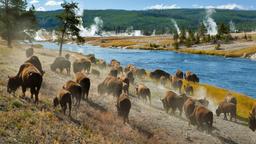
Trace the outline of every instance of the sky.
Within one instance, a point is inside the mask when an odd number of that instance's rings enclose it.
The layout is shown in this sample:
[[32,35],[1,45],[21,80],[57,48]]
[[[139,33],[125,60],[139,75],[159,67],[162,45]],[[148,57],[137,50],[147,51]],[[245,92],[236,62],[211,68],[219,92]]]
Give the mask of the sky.
[[[79,7],[82,9],[115,9],[136,10],[157,9],[165,9],[186,8],[206,8],[227,9],[233,9],[252,10],[256,10],[256,0],[72,0],[79,3]],[[33,4],[39,12],[40,11],[44,11],[60,9],[60,4],[64,1],[62,0],[27,0],[29,6]],[[70,0],[65,0],[68,1],[72,1]]]

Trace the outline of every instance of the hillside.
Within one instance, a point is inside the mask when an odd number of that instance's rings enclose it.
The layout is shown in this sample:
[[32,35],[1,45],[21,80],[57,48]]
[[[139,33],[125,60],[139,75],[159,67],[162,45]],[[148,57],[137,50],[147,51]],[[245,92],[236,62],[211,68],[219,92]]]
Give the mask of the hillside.
[[[144,10],[138,11],[116,10],[84,10],[84,15],[83,20],[86,27],[90,26],[92,24],[95,17],[100,17],[104,22],[104,31],[124,31],[129,27],[133,26],[134,29],[142,30],[145,34],[152,34],[153,30],[156,30],[156,34],[169,33],[174,31],[174,27],[171,21],[172,18],[176,20],[178,24],[181,28],[187,28],[196,29],[206,16],[206,11],[203,9],[172,9],[168,10]],[[256,11],[232,10],[216,10],[216,13],[213,13],[212,18],[218,23],[224,23],[228,24],[232,20],[235,24],[237,29],[241,31],[251,31],[256,29]],[[58,21],[55,17],[61,10],[56,11],[40,12],[35,13],[39,22],[39,28],[53,29],[58,25]]]
[[[72,119],[65,116],[60,113],[60,108],[53,109],[52,104],[52,100],[56,95],[59,89],[65,81],[73,79],[73,75],[70,76],[65,74],[55,73],[50,70],[49,66],[58,54],[57,51],[53,51],[39,48],[35,48],[35,53],[40,59],[46,72],[44,76],[44,82],[39,96],[40,102],[36,107],[30,100],[27,92],[27,99],[20,98],[20,91],[14,96],[7,94],[6,89],[7,76],[16,74],[19,66],[26,60],[25,55],[25,47],[20,45],[16,45],[11,49],[2,45],[4,41],[0,41],[0,46],[1,50],[0,57],[0,143],[92,143],[196,143],[230,143],[234,144],[239,143],[252,144],[256,142],[255,133],[248,128],[244,122],[240,121],[236,123],[223,120],[223,115],[220,117],[214,116],[213,130],[211,135],[200,131],[194,126],[189,126],[185,116],[178,116],[178,112],[174,115],[166,114],[162,108],[159,98],[163,96],[166,89],[146,79],[141,81],[151,88],[152,92],[152,105],[143,102],[135,97],[131,96],[132,106],[130,114],[130,124],[123,125],[121,119],[117,117],[115,106],[115,99],[111,96],[103,96],[97,94],[97,85],[105,78],[108,71],[101,71],[101,76],[99,77],[93,75],[89,75],[92,82],[90,94],[90,102],[83,101],[78,111],[72,110]],[[72,62],[77,57],[83,56],[76,53],[70,53]],[[130,90],[132,95],[134,95],[134,87],[132,86]]]

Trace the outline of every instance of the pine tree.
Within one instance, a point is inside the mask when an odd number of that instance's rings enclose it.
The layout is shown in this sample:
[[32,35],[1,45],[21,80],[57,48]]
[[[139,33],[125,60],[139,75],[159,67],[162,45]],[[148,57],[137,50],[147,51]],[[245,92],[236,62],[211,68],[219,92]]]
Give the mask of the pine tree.
[[80,30],[78,27],[78,26],[81,22],[80,19],[82,18],[76,15],[76,11],[80,8],[78,8],[78,3],[73,2],[69,3],[65,2],[64,3],[60,5],[62,6],[64,10],[63,11],[60,15],[56,16],[60,19],[61,23],[60,28],[59,28],[61,33],[60,44],[59,54],[61,57],[62,53],[62,50],[64,39],[66,35],[70,36],[74,38],[75,37],[78,43],[79,42],[84,42],[84,39],[79,35]]
[[35,17],[34,13],[31,13],[31,11],[26,11],[27,5],[26,0],[0,0],[0,20],[3,25],[0,31],[2,38],[6,39],[8,43],[8,47],[11,47],[12,42],[16,37],[17,39],[17,35],[21,33],[29,26],[33,25],[31,21],[31,19],[35,18]]
[[204,24],[202,23],[201,23],[198,29],[198,33],[199,37],[204,37],[207,32],[207,30]]

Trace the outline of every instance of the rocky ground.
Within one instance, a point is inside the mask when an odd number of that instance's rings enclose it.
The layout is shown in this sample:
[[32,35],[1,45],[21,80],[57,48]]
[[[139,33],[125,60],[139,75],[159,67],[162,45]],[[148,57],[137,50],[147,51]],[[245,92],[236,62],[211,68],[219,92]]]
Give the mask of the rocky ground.
[[[195,126],[189,126],[185,116],[171,115],[164,112],[160,99],[163,96],[166,89],[148,80],[136,80],[144,83],[150,88],[153,94],[152,105],[142,102],[134,96],[134,86],[130,87],[132,106],[130,114],[130,124],[123,124],[121,119],[117,117],[115,106],[115,99],[111,96],[102,96],[97,94],[97,86],[106,76],[107,70],[101,71],[101,77],[96,77],[89,74],[92,84],[90,92],[90,102],[82,102],[80,109],[76,111],[72,110],[72,118],[62,115],[59,109],[56,110],[52,108],[52,100],[56,95],[58,91],[67,80],[73,79],[73,75],[69,75],[51,72],[49,66],[53,61],[55,56],[57,56],[57,52],[39,48],[35,49],[35,53],[40,59],[46,72],[44,76],[44,82],[40,94],[40,104],[36,106],[30,102],[29,97],[25,99],[19,98],[20,90],[15,97],[6,93],[6,86],[9,75],[14,76],[18,70],[20,65],[26,60],[24,46],[16,45],[11,50],[0,44],[0,143],[58,143],[196,143],[211,143],[252,144],[256,143],[256,133],[252,132],[244,122],[239,121],[238,123],[223,120],[223,116],[220,117],[214,116],[214,129],[210,135],[206,132],[197,130]],[[82,55],[71,53],[71,60]]]

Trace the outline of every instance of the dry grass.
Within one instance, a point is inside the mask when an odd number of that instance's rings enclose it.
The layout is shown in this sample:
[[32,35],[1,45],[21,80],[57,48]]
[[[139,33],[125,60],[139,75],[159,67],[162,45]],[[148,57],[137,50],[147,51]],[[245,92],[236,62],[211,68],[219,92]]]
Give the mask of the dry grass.
[[193,49],[191,48],[178,50],[178,52],[184,53],[197,54],[214,55],[218,56],[235,57],[241,57],[248,56],[252,54],[256,53],[256,47],[248,47],[250,48],[245,48],[233,50],[203,50]]
[[[153,49],[162,50],[166,50],[170,49],[173,41],[170,37],[161,36],[149,37],[144,36],[142,37],[101,37],[90,37],[85,39],[86,42],[93,45],[98,45],[102,47],[124,47],[130,49],[147,49],[151,50]],[[155,44],[160,46],[157,48],[150,47],[150,44]]]

